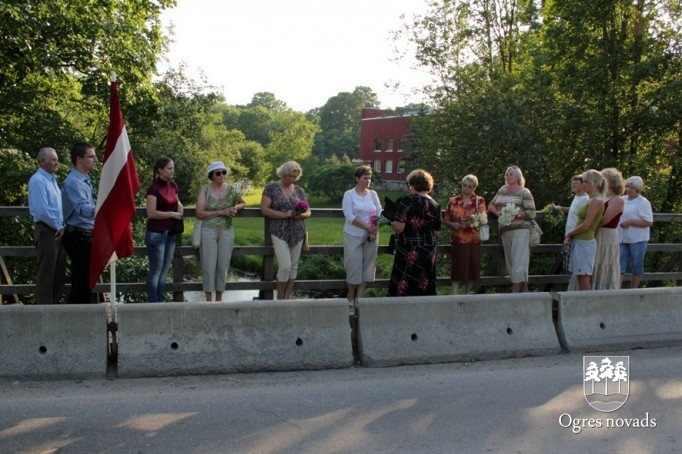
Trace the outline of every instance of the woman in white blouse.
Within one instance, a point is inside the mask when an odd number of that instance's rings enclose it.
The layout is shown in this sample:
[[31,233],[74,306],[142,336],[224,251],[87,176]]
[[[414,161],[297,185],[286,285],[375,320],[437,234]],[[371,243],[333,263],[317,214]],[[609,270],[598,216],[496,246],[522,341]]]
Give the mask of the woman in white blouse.
[[377,220],[382,212],[382,208],[377,193],[369,188],[372,178],[372,168],[364,164],[355,170],[356,187],[344,192],[342,207],[345,219],[344,230],[344,265],[348,290],[348,300],[352,305],[356,299],[362,297],[367,282],[373,282],[375,277],[378,242]]
[[626,180],[623,212],[618,225],[618,231],[620,246],[620,260],[621,286],[628,264],[632,264],[632,275],[631,288],[638,288],[644,272],[643,268],[645,252],[650,236],[650,228],[653,223],[653,213],[651,204],[641,193],[644,184],[642,178],[638,176],[632,176]]

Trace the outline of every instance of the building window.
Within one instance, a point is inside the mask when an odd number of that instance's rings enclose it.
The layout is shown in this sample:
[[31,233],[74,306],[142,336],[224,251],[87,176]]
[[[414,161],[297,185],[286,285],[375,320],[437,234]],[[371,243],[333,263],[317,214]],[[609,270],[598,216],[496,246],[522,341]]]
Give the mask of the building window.
[[386,139],[386,152],[393,152],[393,139]]
[[400,174],[404,174],[405,172],[405,160],[403,160],[401,159],[398,163],[397,173]]
[[393,172],[393,161],[389,161],[391,160],[385,162],[385,173],[390,174],[394,173]]
[[406,143],[406,139],[404,138],[400,138],[398,141],[398,152],[403,152],[405,148]]
[[381,161],[379,160],[375,160],[374,163],[374,171],[378,173],[381,173]]
[[381,141],[378,139],[374,139],[374,151],[376,152],[380,152],[381,150]]

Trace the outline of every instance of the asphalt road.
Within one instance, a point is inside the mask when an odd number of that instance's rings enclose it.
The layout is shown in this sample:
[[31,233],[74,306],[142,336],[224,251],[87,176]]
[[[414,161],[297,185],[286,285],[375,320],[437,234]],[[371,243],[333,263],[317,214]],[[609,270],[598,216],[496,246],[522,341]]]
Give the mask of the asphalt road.
[[592,409],[583,396],[583,354],[573,354],[479,362],[381,368],[156,378],[67,381],[0,381],[0,453],[317,453],[663,453],[682,452],[682,347],[589,354],[597,356],[630,356],[628,399],[623,407],[609,414]]

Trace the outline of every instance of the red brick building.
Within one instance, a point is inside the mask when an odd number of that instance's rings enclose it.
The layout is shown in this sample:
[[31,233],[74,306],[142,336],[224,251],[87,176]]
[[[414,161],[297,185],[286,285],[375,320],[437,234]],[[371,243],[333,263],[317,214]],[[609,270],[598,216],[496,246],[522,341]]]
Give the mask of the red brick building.
[[389,188],[399,188],[405,180],[406,174],[405,167],[406,151],[408,147],[408,139],[410,132],[411,116],[418,112],[406,112],[401,115],[388,114],[385,110],[362,108],[360,143],[360,161],[371,164],[375,173],[379,174]]

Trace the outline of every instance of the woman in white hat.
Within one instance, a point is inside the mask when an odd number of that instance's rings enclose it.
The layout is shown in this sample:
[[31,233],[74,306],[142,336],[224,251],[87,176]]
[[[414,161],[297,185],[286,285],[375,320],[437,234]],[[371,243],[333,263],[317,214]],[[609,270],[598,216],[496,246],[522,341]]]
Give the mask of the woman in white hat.
[[211,182],[207,185],[203,186],[197,197],[196,208],[196,217],[202,221],[202,230],[200,252],[200,258],[202,269],[202,282],[207,301],[212,301],[212,293],[215,292],[215,301],[221,301],[225,286],[226,275],[230,264],[232,251],[234,246],[234,230],[232,226],[232,218],[246,206],[240,189],[226,182],[230,172],[228,167],[221,161],[215,161],[209,165],[206,175]]

